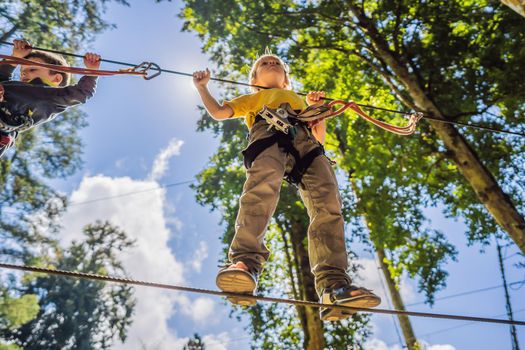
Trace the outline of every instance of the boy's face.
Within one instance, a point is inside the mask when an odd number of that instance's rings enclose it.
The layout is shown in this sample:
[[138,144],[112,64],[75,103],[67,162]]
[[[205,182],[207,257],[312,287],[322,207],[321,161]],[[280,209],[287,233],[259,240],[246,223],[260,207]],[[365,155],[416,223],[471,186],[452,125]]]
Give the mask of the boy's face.
[[261,85],[269,87],[275,87],[284,88],[286,84],[286,76],[285,69],[281,63],[277,58],[271,57],[264,57],[259,61],[255,76],[255,85]]
[[[57,73],[52,73],[51,70],[43,67],[35,66],[21,66],[21,71],[20,76],[22,82],[29,82],[36,78],[39,78],[43,81],[53,86],[59,86],[63,79],[62,75]],[[36,62],[45,63],[42,59],[34,57],[36,58],[31,58],[31,60]]]

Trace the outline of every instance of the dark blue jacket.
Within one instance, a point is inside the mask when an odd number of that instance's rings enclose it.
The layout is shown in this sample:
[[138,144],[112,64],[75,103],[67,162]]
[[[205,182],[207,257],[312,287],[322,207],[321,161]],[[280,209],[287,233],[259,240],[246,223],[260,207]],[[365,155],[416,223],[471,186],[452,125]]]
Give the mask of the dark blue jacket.
[[[4,98],[0,105],[0,133],[14,137],[20,132],[51,120],[69,107],[84,103],[93,96],[96,88],[97,77],[85,76],[81,77],[77,84],[63,87],[53,87],[47,85],[38,78],[28,83],[10,80],[15,67],[4,64],[0,64],[0,83],[4,88]],[[0,157],[8,147],[13,144],[9,145],[0,146]]]

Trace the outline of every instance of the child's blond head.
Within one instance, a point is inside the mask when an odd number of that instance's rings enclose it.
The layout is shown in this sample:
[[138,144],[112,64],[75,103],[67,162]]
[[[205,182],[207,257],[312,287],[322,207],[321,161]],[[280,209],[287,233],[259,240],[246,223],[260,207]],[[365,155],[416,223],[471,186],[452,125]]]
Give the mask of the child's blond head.
[[[278,60],[284,69],[285,77],[283,89],[291,89],[289,73],[289,68],[280,57],[276,55],[271,53],[267,48],[265,54],[259,56],[253,64],[250,71],[249,76],[249,81],[250,85],[256,85],[257,76],[256,74],[258,69],[262,62],[271,58]],[[251,90],[255,92],[261,89],[256,87],[251,87]]]

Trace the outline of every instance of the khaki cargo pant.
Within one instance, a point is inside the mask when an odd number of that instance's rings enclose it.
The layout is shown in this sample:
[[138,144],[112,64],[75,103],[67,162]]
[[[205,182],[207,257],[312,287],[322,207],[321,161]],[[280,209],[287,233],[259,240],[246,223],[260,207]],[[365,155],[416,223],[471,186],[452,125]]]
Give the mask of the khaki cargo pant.
[[[324,156],[317,156],[304,175],[299,186],[300,194],[307,209],[310,220],[308,231],[308,248],[311,270],[315,278],[316,289],[319,295],[324,288],[337,287],[351,282],[347,274],[348,260],[344,236],[344,222],[341,210],[341,201],[337,181],[329,160]],[[274,144],[259,154],[247,172],[247,177],[240,200],[240,206],[236,222],[236,231],[229,252],[229,257],[232,262],[242,261],[259,274],[262,269],[262,264],[269,258],[269,251],[264,244],[264,236],[269,222],[277,206],[281,186],[285,172],[290,171],[295,162],[294,158]],[[319,145],[306,127],[297,125],[297,134],[293,142],[301,157]],[[267,131],[268,125],[264,121],[260,121],[251,128],[249,138],[250,142],[271,136],[273,131]]]

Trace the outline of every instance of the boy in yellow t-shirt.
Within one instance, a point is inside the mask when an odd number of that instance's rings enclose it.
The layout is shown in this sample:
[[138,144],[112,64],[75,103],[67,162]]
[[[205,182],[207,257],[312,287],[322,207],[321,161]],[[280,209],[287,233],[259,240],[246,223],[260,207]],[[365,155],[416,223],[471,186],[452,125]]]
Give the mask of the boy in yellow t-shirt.
[[[297,184],[310,218],[308,238],[310,265],[315,278],[316,289],[322,303],[361,307],[373,307],[379,305],[380,298],[367,289],[353,286],[347,273],[348,259],[344,236],[344,224],[337,181],[329,160],[325,157],[323,147],[326,130],[325,121],[306,124],[299,122],[295,124],[293,135],[268,127],[268,123],[260,114],[264,107],[275,109],[287,102],[293,110],[302,110],[307,107],[302,98],[289,89],[290,85],[287,67],[276,55],[267,54],[260,57],[254,64],[250,73],[250,84],[255,86],[254,93],[240,96],[221,105],[206,88],[211,76],[209,70],[194,72],[193,77],[194,83],[209,114],[218,121],[236,117],[244,117],[249,130],[249,146],[243,152],[247,173],[247,177],[240,200],[240,205],[236,223],[236,231],[228,254],[232,264],[219,271],[216,282],[222,291],[252,295],[257,286],[257,278],[270,254],[264,243],[264,233],[276,207],[283,178]],[[320,308],[321,320],[335,321],[349,317],[354,313],[330,308]],[[310,92],[305,99],[308,105],[316,104],[324,96],[324,92]],[[254,301],[240,297],[228,300],[241,305],[252,305]]]

